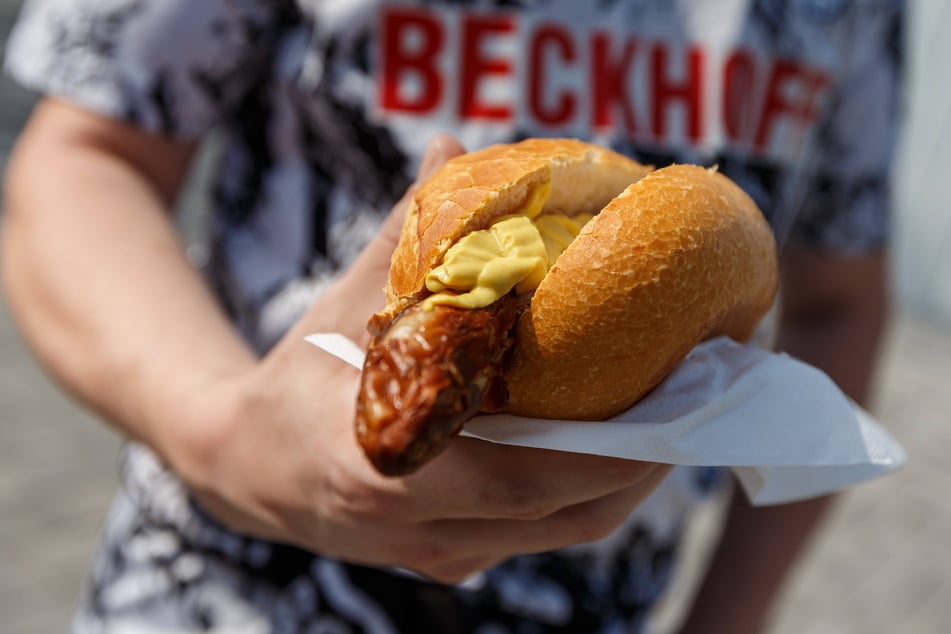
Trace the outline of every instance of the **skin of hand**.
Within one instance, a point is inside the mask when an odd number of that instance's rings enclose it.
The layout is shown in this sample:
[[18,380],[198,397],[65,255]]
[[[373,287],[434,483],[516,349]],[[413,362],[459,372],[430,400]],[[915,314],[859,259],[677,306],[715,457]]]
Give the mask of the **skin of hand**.
[[[47,369],[68,390],[125,434],[151,446],[179,474],[202,505],[224,524],[247,534],[293,544],[344,560],[379,566],[401,566],[442,582],[457,582],[514,554],[548,550],[603,537],[615,529],[667,474],[667,466],[576,454],[506,446],[459,437],[443,455],[409,478],[386,478],[374,472],[354,441],[353,422],[359,372],[302,341],[305,334],[334,330],[366,344],[366,319],[383,305],[382,289],[409,197],[399,202],[378,235],[355,262],[263,359],[255,359],[234,333],[183,256],[166,211],[181,182],[190,149],[54,101],[40,106],[18,145],[6,178],[7,206],[3,238],[4,281],[7,298],[24,336]],[[422,177],[462,148],[446,136],[431,143],[420,170]],[[159,347],[148,336],[161,334]]]

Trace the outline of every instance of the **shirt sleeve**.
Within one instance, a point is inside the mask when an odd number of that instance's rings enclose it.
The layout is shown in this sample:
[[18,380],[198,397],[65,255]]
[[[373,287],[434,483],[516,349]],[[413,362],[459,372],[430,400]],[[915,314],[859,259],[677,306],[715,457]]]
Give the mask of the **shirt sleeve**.
[[870,252],[885,246],[889,238],[891,221],[893,166],[899,122],[904,54],[904,1],[886,0],[881,2],[855,3],[850,52],[844,72],[832,90],[827,114],[819,128],[816,145],[808,160],[815,169],[802,211],[791,235],[791,241],[821,250],[848,253]]
[[28,88],[76,103],[98,113],[156,132],[190,139],[202,135],[238,103],[266,70],[272,44],[288,9],[279,2],[244,0],[27,0],[8,42],[5,68],[14,78]]

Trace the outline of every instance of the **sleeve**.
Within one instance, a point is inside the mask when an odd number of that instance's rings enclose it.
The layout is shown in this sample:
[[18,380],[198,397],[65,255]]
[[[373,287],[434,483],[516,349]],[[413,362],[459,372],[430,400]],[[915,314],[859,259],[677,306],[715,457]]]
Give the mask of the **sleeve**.
[[793,229],[791,241],[816,249],[844,253],[864,253],[884,247],[888,242],[891,223],[893,165],[899,125],[904,61],[904,1],[886,0],[882,2],[853,4],[855,14],[851,23],[851,45],[844,72],[833,88],[826,116],[820,126],[815,149],[807,159],[815,168],[798,222]]
[[279,2],[254,0],[27,0],[8,42],[5,68],[14,78],[28,88],[81,105],[93,111],[156,132],[190,139],[205,133],[242,98],[266,70],[270,49],[287,9]]

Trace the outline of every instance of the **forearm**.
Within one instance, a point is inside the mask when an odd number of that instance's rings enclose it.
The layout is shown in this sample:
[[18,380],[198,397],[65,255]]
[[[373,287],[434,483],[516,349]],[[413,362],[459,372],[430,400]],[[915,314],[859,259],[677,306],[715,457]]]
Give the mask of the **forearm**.
[[[887,315],[885,257],[880,254],[828,263],[826,257],[794,253],[788,263],[786,305],[783,312],[776,347],[825,371],[847,395],[864,404],[868,400],[881,338]],[[722,537],[683,632],[725,632],[740,634],[763,631],[768,615],[791,569],[831,506],[833,497],[824,497],[786,505],[754,508],[738,492],[732,501]]]
[[3,279],[10,308],[26,340],[52,375],[77,397],[127,434],[164,451],[172,451],[178,407],[194,398],[211,381],[251,366],[253,358],[220,314],[196,272],[187,262],[159,191],[142,173],[110,152],[72,138],[55,143],[28,131],[11,160],[5,186],[5,212],[2,248]]
[[870,405],[871,390],[882,340],[888,317],[887,291],[885,285],[885,262],[883,258],[869,265],[876,269],[877,282],[871,279],[865,281],[868,291],[861,302],[833,306],[817,316],[806,312],[799,314],[789,312],[783,316],[775,347],[826,372],[844,393],[865,407]]

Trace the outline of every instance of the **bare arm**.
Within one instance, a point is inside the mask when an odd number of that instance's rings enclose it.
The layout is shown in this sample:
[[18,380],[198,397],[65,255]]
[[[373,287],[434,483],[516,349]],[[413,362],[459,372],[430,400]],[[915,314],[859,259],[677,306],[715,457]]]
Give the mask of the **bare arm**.
[[18,143],[6,175],[6,209],[2,245],[3,281],[11,308],[27,341],[52,374],[82,401],[122,428],[123,432],[159,450],[167,458],[177,453],[172,444],[188,430],[177,429],[174,409],[198,389],[221,376],[249,369],[254,359],[223,318],[198,275],[187,262],[167,212],[184,177],[194,149],[192,144],[166,140],[107,120],[65,104],[49,100],[40,104]]
[[[2,245],[5,290],[13,312],[31,347],[56,379],[123,432],[156,449],[210,512],[234,529],[365,564],[404,566],[444,581],[456,581],[516,553],[548,550],[601,537],[615,528],[664,476],[666,469],[653,464],[513,447],[460,438],[438,459],[413,477],[386,479],[371,468],[354,441],[353,420],[359,372],[303,343],[305,333],[334,330],[366,343],[365,320],[381,306],[386,273],[408,199],[401,201],[372,243],[263,360],[255,358],[231,328],[183,254],[167,211],[193,150],[192,146],[153,137],[58,102],[47,101],[39,108],[19,142],[6,179],[7,206]],[[421,172],[425,174],[462,148],[446,137],[430,145]]]
[[[886,257],[881,253],[852,257],[840,257],[815,254],[796,249],[789,252],[784,260],[783,303],[777,347],[824,370],[849,395],[861,403],[867,403],[881,337],[887,314],[886,279]],[[752,508],[740,494],[732,500],[724,534],[683,632],[730,632],[734,634],[762,632],[768,624],[769,613],[798,557],[820,524],[834,498],[826,497],[793,504],[759,508]]]

